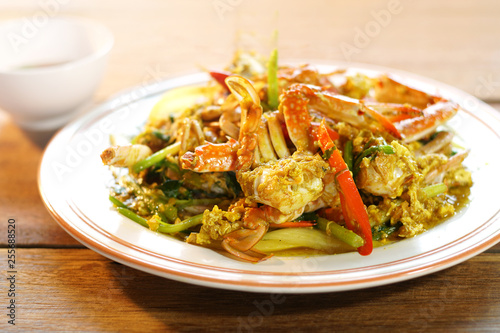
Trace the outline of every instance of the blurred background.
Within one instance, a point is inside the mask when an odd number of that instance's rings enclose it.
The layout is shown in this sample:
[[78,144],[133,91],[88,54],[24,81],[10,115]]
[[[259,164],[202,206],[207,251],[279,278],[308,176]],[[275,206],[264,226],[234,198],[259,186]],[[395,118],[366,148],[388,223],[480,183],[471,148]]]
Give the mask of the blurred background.
[[35,23],[45,14],[50,17],[68,15],[90,17],[108,26],[116,38],[106,75],[96,98],[101,100],[123,89],[168,76],[198,70],[199,66],[212,67],[228,64],[237,47],[257,46],[260,51],[267,52],[273,45],[273,30],[279,31],[278,44],[281,62],[291,59],[358,62],[386,66],[409,71],[453,85],[487,101],[500,100],[500,6],[497,0],[466,1],[424,0],[363,0],[341,1],[315,0],[302,1],[292,0],[126,0],[20,0],[12,1],[0,0],[0,20],[23,16]]

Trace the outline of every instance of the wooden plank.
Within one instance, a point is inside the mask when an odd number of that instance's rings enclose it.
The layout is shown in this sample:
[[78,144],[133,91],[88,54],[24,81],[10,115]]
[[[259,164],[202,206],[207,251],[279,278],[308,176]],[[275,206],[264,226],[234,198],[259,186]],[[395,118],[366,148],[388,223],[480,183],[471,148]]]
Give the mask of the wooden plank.
[[[34,245],[43,246],[47,245],[54,246],[80,246],[78,242],[68,235],[51,217],[43,204],[39,194],[37,182],[38,168],[41,158],[45,141],[35,138],[32,142],[28,135],[12,123],[11,119],[0,111],[0,216],[2,220],[0,227],[1,235],[6,235],[7,226],[6,219],[15,218],[17,228],[17,242],[19,246]],[[6,240],[3,236],[0,241],[0,246],[6,245]]]
[[[482,254],[466,262],[438,273],[405,282],[370,289],[336,293],[305,295],[281,295],[259,294],[220,290],[190,285],[154,276],[113,262],[89,250],[83,249],[18,249],[16,284],[18,292],[16,299],[16,328],[23,330],[35,329],[45,331],[63,330],[94,331],[197,331],[201,330],[216,331],[326,331],[333,328],[337,331],[356,331],[362,328],[371,331],[423,332],[427,331],[452,332],[496,330],[500,324],[500,254]],[[1,289],[6,290],[5,279],[1,278]],[[1,320],[0,327],[5,327],[5,320]],[[6,250],[2,249],[3,258]]]

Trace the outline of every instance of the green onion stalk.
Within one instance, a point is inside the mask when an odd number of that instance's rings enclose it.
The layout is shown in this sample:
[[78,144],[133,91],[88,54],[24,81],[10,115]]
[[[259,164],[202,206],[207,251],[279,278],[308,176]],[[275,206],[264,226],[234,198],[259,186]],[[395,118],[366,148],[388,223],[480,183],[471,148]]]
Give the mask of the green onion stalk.
[[352,231],[347,229],[340,225],[332,221],[319,217],[317,220],[317,224],[320,230],[326,231],[326,232],[349,245],[355,248],[361,247],[364,243],[363,238]]
[[131,169],[136,173],[137,173],[146,169],[160,162],[166,158],[166,156],[173,155],[179,152],[180,148],[180,141],[173,144],[162,149],[142,160],[136,163]]
[[[195,226],[201,224],[203,219],[203,214],[199,214],[186,219],[179,223],[175,224],[170,224],[160,221],[159,225],[156,231],[168,234],[180,232]],[[120,201],[114,197],[110,196],[110,201],[117,206],[117,211],[124,216],[141,225],[145,227],[149,228],[148,220],[145,218],[140,216],[128,208]]]
[[269,61],[268,68],[268,103],[269,107],[273,110],[277,110],[279,103],[279,93],[278,78],[277,74],[278,70],[278,53],[277,49],[274,49],[271,54]]

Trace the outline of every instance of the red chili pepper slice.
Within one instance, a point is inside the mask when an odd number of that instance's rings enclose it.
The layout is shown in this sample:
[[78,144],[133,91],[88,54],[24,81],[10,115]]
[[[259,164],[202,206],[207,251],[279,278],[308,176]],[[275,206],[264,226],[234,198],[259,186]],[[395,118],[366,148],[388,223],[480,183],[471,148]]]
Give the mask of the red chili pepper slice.
[[343,213],[347,228],[355,232],[363,238],[365,242],[364,245],[358,248],[358,252],[362,255],[369,255],[373,249],[373,245],[371,229],[367,212],[351,174],[339,151],[333,141],[328,132],[328,128],[324,119],[318,129],[317,134],[319,143],[324,154],[330,154],[328,161],[331,167],[335,169],[336,173],[335,177],[339,188],[339,192]]
[[232,74],[230,73],[218,71],[210,71],[209,73],[211,77],[221,85],[228,91],[230,91],[229,88],[225,82],[225,79]]
[[[330,137],[332,140],[336,140],[340,137],[338,133],[334,130],[327,126],[326,128]],[[311,122],[311,126],[313,131],[313,136],[314,134],[316,138],[317,136],[317,132],[319,128],[320,124],[321,123],[315,122]]]
[[274,223],[270,223],[269,226],[271,228],[285,228],[304,227],[312,227],[316,225],[316,223],[311,221],[291,221],[289,222],[285,222],[278,224]]

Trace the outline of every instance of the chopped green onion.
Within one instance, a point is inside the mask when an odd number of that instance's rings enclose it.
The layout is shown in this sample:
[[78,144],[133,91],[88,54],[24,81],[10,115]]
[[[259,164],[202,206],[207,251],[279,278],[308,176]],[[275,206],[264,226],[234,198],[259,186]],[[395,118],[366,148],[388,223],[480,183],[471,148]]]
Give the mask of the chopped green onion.
[[157,214],[161,221],[170,221],[172,222],[176,220],[169,220],[166,215],[162,212],[158,211],[154,212]]
[[331,159],[330,158],[332,155],[334,151],[335,149],[336,151],[336,147],[335,146],[333,147],[328,149],[322,154],[322,158],[325,160]]
[[160,162],[166,158],[166,156],[175,154],[179,152],[180,148],[180,142],[177,142],[160,150],[141,161],[137,162],[131,169],[136,173],[137,173],[154,165]]
[[182,231],[195,226],[202,223],[203,215],[204,214],[200,214],[191,217],[182,221],[182,222],[175,224],[160,224],[157,230],[158,232],[167,233],[174,233]]
[[366,145],[364,145],[362,150],[364,151],[365,150],[372,146],[372,144],[376,141],[374,140],[376,139],[373,138],[369,139],[367,143],[364,144]]
[[402,226],[402,222],[398,222],[394,225],[392,225],[388,222],[385,222],[385,223],[375,226],[372,227],[372,236],[374,241],[380,241],[385,239],[392,234],[398,230]]
[[363,238],[354,232],[343,227],[332,221],[319,217],[317,221],[317,225],[321,230],[325,231],[338,239],[355,248],[363,246],[364,242]]
[[124,203],[114,197],[115,196],[110,195],[109,194],[109,199],[115,206],[123,208],[128,208]]
[[353,167],[353,142],[349,140],[349,141],[346,142],[344,146],[343,158],[350,171],[352,171]]
[[170,135],[165,134],[157,130],[152,131],[152,133],[155,137],[156,137],[164,141],[168,142],[170,139],[171,138]]
[[[156,231],[163,233],[174,233],[182,231],[202,223],[203,214],[199,214],[189,218],[181,222],[176,224],[172,224],[160,223]],[[149,229],[149,225],[147,219],[144,218],[138,215],[131,210],[127,208],[117,207],[118,212],[128,218]]]
[[430,185],[426,187],[419,190],[418,196],[422,199],[431,198],[443,193],[447,192],[448,188],[444,183],[438,183],[436,184]]
[[279,90],[277,73],[278,71],[278,52],[275,48],[271,53],[268,66],[268,103],[271,110],[277,110],[279,103]]
[[169,206],[167,206],[163,212],[163,213],[165,216],[166,220],[170,221],[171,222],[175,221],[177,218],[178,209],[175,206],[171,205]]
[[164,183],[159,186],[159,188],[167,198],[176,198],[180,195],[180,191],[179,191],[182,185],[181,181],[178,180],[166,179]]

